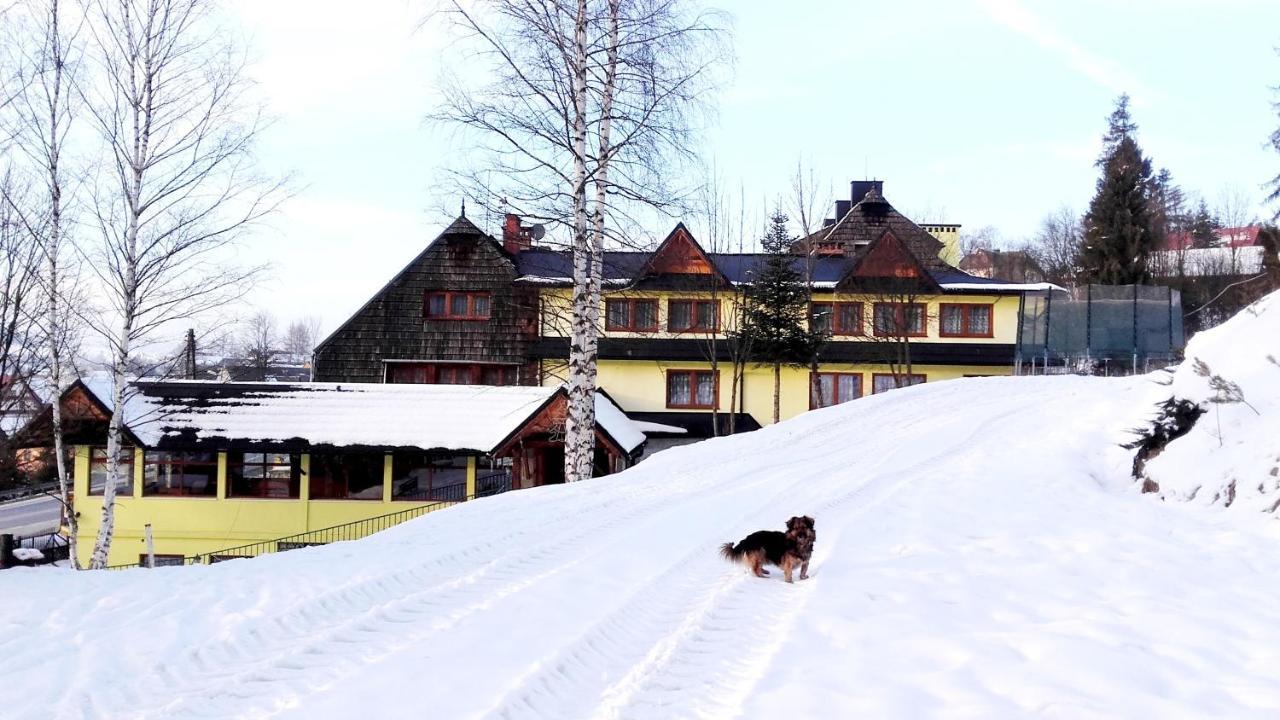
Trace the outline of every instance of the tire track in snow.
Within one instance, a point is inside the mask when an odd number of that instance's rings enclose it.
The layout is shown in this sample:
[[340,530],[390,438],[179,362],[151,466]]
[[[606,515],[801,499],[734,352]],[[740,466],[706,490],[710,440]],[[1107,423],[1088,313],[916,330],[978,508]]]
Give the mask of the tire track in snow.
[[[671,698],[681,699],[680,717],[730,710],[758,682],[815,585],[809,583],[793,586],[753,583],[746,573],[726,571],[714,548],[720,537],[698,545],[669,569],[632,594],[627,603],[588,630],[574,644],[521,679],[485,716],[504,718],[627,718],[638,709],[652,717],[672,717]],[[912,473],[969,444],[973,439],[1012,412],[988,420],[962,440],[890,475],[875,475],[818,507],[825,512],[870,494],[853,515],[866,514],[909,482]],[[733,524],[736,528],[775,510],[778,500],[795,498],[798,488],[811,483],[800,477]],[[824,469],[835,474],[848,466],[841,459]],[[582,678],[598,679],[586,688]],[[880,457],[877,467],[887,464],[889,457]]]
[[[157,667],[142,681],[109,698],[112,706],[131,709],[137,717],[224,717],[247,704],[256,704],[254,715],[265,717],[285,709],[300,691],[328,684],[364,665],[388,656],[540,582],[571,569],[584,558],[566,560],[563,550],[607,529],[658,513],[671,504],[720,495],[725,490],[716,481],[682,483],[675,477],[672,484],[635,489],[584,509],[579,496],[565,500],[578,517],[602,518],[599,523],[574,523],[568,526],[554,521],[538,524],[521,534],[538,536],[542,543],[527,543],[477,568],[425,587],[399,590],[415,577],[427,574],[425,569],[365,581],[359,589],[343,589],[239,631],[236,637],[190,649],[183,664]],[[762,471],[754,484],[742,484],[743,492],[772,480],[767,471]],[[598,511],[617,503],[629,507],[622,514]],[[466,551],[448,555],[460,563],[477,552]],[[272,691],[289,682],[290,691],[273,698]],[[558,534],[547,532],[548,526],[562,531]],[[783,461],[768,470],[785,466]]]

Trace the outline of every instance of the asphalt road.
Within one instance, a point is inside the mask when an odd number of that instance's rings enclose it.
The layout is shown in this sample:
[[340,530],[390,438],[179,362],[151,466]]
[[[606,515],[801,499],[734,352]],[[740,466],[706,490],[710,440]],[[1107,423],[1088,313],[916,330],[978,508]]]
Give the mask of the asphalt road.
[[21,536],[29,536],[54,532],[58,529],[60,504],[55,498],[42,496],[8,503],[0,504],[0,534],[9,533]]

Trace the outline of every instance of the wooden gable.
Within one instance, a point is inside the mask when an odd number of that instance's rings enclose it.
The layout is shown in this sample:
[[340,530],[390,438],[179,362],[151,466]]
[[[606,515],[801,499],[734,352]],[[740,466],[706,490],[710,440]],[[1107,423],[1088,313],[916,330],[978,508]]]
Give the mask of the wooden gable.
[[872,242],[857,260],[839,284],[840,289],[853,289],[857,288],[902,289],[909,287],[934,291],[939,289],[932,277],[908,247],[891,231],[886,231]]
[[[501,456],[508,453],[523,441],[534,439],[563,442],[568,411],[568,394],[562,389],[557,392],[504,440],[499,445],[493,454]],[[597,424],[595,435],[598,446],[605,448],[609,453],[626,458],[627,454],[608,433]]]
[[729,281],[682,223],[679,223],[653,253],[641,272],[640,278],[658,275],[689,275],[714,276],[725,285],[729,285]]

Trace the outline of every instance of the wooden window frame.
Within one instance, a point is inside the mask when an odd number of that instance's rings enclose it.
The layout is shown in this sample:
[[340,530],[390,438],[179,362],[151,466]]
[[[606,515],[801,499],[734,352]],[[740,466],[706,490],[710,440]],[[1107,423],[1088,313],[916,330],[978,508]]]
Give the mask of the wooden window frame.
[[[383,499],[386,485],[385,470],[385,453],[311,453],[308,470],[309,480],[309,499],[320,501],[347,501],[360,502],[379,501]],[[363,455],[365,460],[371,461],[376,458],[376,472],[378,481],[375,486],[379,489],[376,497],[369,496],[365,497],[353,496],[348,482],[348,474],[344,474],[340,481],[344,492],[341,496],[329,495],[317,495],[317,458],[345,457],[351,455]],[[333,481],[331,477],[325,484]]]
[[[664,376],[664,391],[667,408],[674,409],[712,410],[718,408],[720,392],[720,374],[718,370],[700,369],[668,369]],[[671,378],[673,374],[682,374],[690,376],[690,404],[673,404],[671,400]],[[712,375],[714,380],[713,400],[711,404],[706,405],[698,404],[696,399],[697,395],[697,374]]]
[[[812,318],[816,316],[815,307],[824,306],[829,308],[828,325],[831,336],[853,337],[864,335],[865,315],[862,301],[817,301],[810,304],[810,317],[812,323]],[[855,328],[846,328],[840,320],[842,308],[856,307],[857,322]]]
[[[861,372],[818,371],[810,373],[809,398],[809,410],[830,407],[861,398],[866,395],[863,375],[865,374]],[[832,376],[838,379],[833,384],[836,400],[830,405],[815,405],[815,386],[821,376]],[[858,396],[847,400],[839,400],[839,388],[838,377],[858,377]]]
[[[895,378],[895,373],[872,373],[871,394],[876,394],[876,379],[884,377]],[[912,378],[919,378],[919,382],[913,384],[926,384],[928,375],[919,373],[912,373],[907,377]],[[901,387],[910,387],[911,385],[898,387],[895,382],[895,387],[890,389],[901,389]]]
[[[102,488],[94,492],[93,487],[93,473],[95,467],[100,467],[103,473],[106,473],[108,460],[106,456],[107,446],[91,446],[89,453],[89,464],[88,495],[92,497],[100,497],[105,495],[105,480]],[[122,446],[120,450],[121,454],[127,453],[127,460],[121,461],[120,466],[128,466],[127,481],[123,486],[129,490],[125,495],[132,496],[136,481],[136,472],[135,468],[136,454],[133,446]],[[100,450],[104,456],[100,460],[95,458],[95,452]],[[118,488],[117,495],[122,494]]]
[[[988,338],[994,338],[994,303],[941,303],[939,313],[939,333],[941,337]],[[971,320],[970,313],[973,308],[985,308],[987,313],[987,333],[973,333],[970,329]],[[946,331],[945,315],[948,309],[958,309],[961,313],[961,332],[954,333]]]
[[[466,456],[434,456],[428,453],[409,453],[392,453],[391,502],[446,502],[463,501],[467,499],[467,480],[466,476],[469,471],[469,463],[464,461]],[[397,469],[397,461],[403,462],[410,461],[416,463],[420,461],[426,463],[425,469],[428,473],[428,488],[422,497],[398,495],[396,490],[405,478],[400,478]],[[463,469],[464,479],[462,483],[453,483],[437,487],[434,482],[435,478],[440,470],[458,470]],[[430,463],[447,461],[455,464],[440,468],[433,467]],[[456,462],[460,459],[464,460],[460,469]],[[453,489],[462,487],[461,494]]]
[[[240,499],[291,500],[299,500],[301,493],[301,479],[300,456],[296,453],[290,453],[266,451],[238,451],[228,453],[227,464],[227,497]],[[290,493],[297,493],[285,496],[269,495],[260,492],[255,494],[236,492],[235,486],[236,470],[242,474],[238,477],[244,478],[243,472],[246,467],[259,466],[265,470],[262,478],[250,478],[257,481],[259,489],[267,487],[265,468],[279,466],[283,463],[262,461],[263,462],[247,462],[243,459],[249,455],[286,455],[289,459],[290,476],[288,480]]]
[[[658,300],[651,298],[607,298],[605,312],[605,331],[628,332],[657,332],[661,326],[658,316]],[[625,304],[627,308],[627,325],[617,325],[612,322],[612,315],[609,311],[610,303],[617,304]],[[652,305],[653,324],[648,326],[641,326],[637,324],[638,314],[636,307],[641,304]]]
[[[468,385],[481,385],[490,386],[485,381],[486,372],[492,369],[499,369],[503,375],[501,384],[492,386],[515,386],[519,384],[519,367],[514,365],[478,363],[410,362],[385,362],[384,381],[388,384],[421,384],[434,385],[459,383],[440,383],[441,369],[448,369],[452,374],[460,369],[468,373]],[[396,378],[405,372],[413,372],[424,379],[420,382],[416,380],[407,382]]]
[[[693,333],[720,332],[720,302],[716,300],[674,298],[667,301],[667,332],[678,334]],[[678,303],[688,303],[690,307],[690,323],[696,323],[698,316],[697,308],[701,304],[708,304],[714,306],[714,314],[712,327],[703,327],[695,324],[680,328],[674,326],[673,319],[672,306]]]
[[[913,302],[909,303],[901,302],[877,302],[872,305],[871,323],[873,332],[876,337],[906,337],[911,338],[928,336],[928,304]],[[903,327],[905,323],[905,314],[907,306],[921,307],[922,330],[918,332],[892,333],[881,332],[876,321],[876,309],[883,306],[894,307],[894,322],[897,327]]]
[[[428,320],[448,320],[477,322],[490,320],[492,316],[492,298],[491,293],[478,291],[428,291],[424,294],[423,307],[423,317]],[[465,296],[467,311],[464,315],[454,314],[452,309],[454,297]],[[444,309],[442,314],[433,315],[431,311],[431,300],[435,297],[442,297]],[[475,310],[476,299],[481,297],[487,299],[489,304],[487,313],[481,315]]]
[[[143,467],[142,490],[143,497],[175,497],[216,499],[218,479],[218,453],[197,451],[160,451],[143,449]],[[147,470],[149,466],[157,468],[157,487],[159,487],[159,467],[176,467],[181,475],[187,466],[208,468],[212,468],[212,491],[199,494],[188,492],[185,485],[178,486],[178,492],[147,492]],[[210,455],[212,459],[207,461],[192,461],[186,457],[197,453]],[[154,455],[165,453],[171,457],[166,460],[153,460]],[[177,460],[172,456],[178,456]]]

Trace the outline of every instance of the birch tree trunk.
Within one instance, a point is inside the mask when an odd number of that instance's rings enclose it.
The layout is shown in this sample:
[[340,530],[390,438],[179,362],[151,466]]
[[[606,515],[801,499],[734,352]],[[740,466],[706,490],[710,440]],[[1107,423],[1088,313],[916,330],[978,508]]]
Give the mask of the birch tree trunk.
[[773,423],[780,423],[780,371],[781,365],[778,363],[773,363]]
[[568,408],[566,422],[565,457],[566,482],[574,482],[590,478],[594,452],[595,328],[593,324],[591,247],[594,241],[589,237],[587,195],[587,0],[578,0],[574,37],[571,90],[573,102],[572,135],[573,173],[572,179],[573,227],[573,295],[569,360]]

